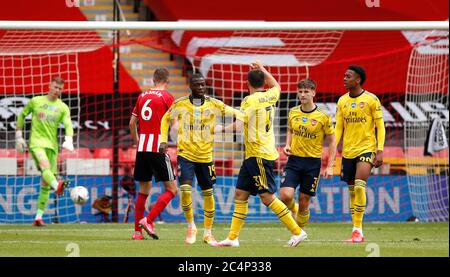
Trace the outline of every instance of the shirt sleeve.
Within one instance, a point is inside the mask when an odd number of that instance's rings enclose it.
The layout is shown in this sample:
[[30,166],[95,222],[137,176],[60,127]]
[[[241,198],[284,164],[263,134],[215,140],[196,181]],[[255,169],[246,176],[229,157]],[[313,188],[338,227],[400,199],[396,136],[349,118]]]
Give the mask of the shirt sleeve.
[[274,87],[266,91],[266,93],[269,94],[268,96],[270,100],[271,101],[269,101],[271,105],[275,105],[279,99],[280,95],[280,89],[279,91],[278,87]]
[[335,130],[336,140],[336,144],[338,145],[342,136],[344,127],[343,120],[342,112],[340,102],[339,100],[336,106],[336,126]]
[[24,108],[18,116],[16,124],[17,127],[21,129],[24,127],[24,123],[26,116],[28,116],[33,110],[33,102],[34,104],[33,97]]
[[376,127],[377,133],[377,150],[383,151],[384,147],[385,139],[385,129],[383,117],[375,120]]
[[70,111],[67,105],[64,104],[63,114],[62,121],[63,124],[65,129],[65,135],[68,136],[73,136],[74,132],[73,130],[72,123],[70,116]]
[[249,107],[249,106],[246,99],[244,99],[241,103],[240,109],[239,112],[239,116],[237,116],[237,119],[245,123],[248,121]]
[[222,103],[221,106],[222,113],[223,115],[231,117],[235,117],[240,120],[243,121],[243,113],[239,110],[232,107],[221,102]]
[[324,130],[326,135],[330,135],[335,133],[335,131],[333,125],[331,116],[327,115],[325,120],[326,120],[324,124]]
[[374,120],[376,120],[382,118],[382,109],[381,104],[378,98],[375,98],[372,105],[372,116]]
[[135,105],[133,110],[132,113],[133,116],[138,117],[138,112],[139,108],[138,106],[140,98],[139,96],[138,98]]
[[289,129],[293,130],[291,129],[293,129],[292,124],[292,110],[289,111],[288,120],[288,125]]
[[168,135],[170,124],[170,109],[169,111],[165,113],[161,121],[160,131],[161,133],[160,142],[163,143],[167,143],[168,139]]

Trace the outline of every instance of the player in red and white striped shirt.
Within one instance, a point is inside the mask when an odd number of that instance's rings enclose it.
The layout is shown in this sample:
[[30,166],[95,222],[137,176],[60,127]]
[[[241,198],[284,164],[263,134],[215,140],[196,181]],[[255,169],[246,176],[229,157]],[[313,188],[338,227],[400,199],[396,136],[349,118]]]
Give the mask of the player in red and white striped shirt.
[[[174,98],[166,89],[169,82],[169,73],[167,69],[163,68],[159,68],[154,71],[153,79],[155,87],[140,94],[133,110],[130,122],[130,129],[133,140],[137,147],[134,175],[134,179],[139,181],[139,193],[136,201],[135,210],[135,231],[131,239],[138,240],[143,240],[142,228],[154,239],[159,239],[153,227],[154,220],[176,194],[178,190],[171,163],[168,154],[161,154],[158,152],[160,141],[160,126],[162,118],[173,102]],[[152,186],[151,181],[154,175],[156,182],[162,181],[166,189],[159,197],[148,215],[144,218],[145,204]],[[139,134],[137,131],[137,125],[139,125]]]

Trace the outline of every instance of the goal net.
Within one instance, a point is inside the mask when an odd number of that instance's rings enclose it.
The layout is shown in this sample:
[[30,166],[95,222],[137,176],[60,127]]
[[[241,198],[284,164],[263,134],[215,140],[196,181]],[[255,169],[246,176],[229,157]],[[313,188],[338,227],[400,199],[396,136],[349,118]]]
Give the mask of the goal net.
[[431,31],[427,32],[408,32],[407,35],[416,42],[410,57],[407,79],[405,104],[410,105],[419,105],[424,113],[409,122],[404,129],[405,136],[404,143],[406,151],[406,165],[417,170],[423,167],[422,172],[411,172],[408,176],[408,184],[411,195],[412,208],[416,216],[422,221],[448,221],[449,217],[448,194],[449,181],[448,176],[448,160],[449,114],[448,110],[449,106],[448,65],[449,50],[448,46],[448,32],[440,31]]
[[[82,110],[81,104],[78,59],[78,53],[96,50],[103,45],[95,31],[5,31],[0,37],[0,117],[0,152],[1,169],[0,178],[0,223],[29,223],[33,221],[36,211],[41,179],[40,173],[36,167],[29,151],[22,153],[15,150],[15,125],[19,114],[33,96],[44,95],[48,92],[51,79],[57,76],[61,77],[65,80],[64,91],[61,98],[69,107],[74,129],[74,147],[79,148],[78,140],[80,133],[79,121]],[[74,222],[79,221],[77,210],[67,193],[57,198],[52,192],[43,219],[47,222]],[[64,150],[60,152],[58,160],[58,178],[66,178],[66,162],[68,157],[74,161],[79,158],[79,152],[69,153]],[[28,141],[30,134],[31,113],[26,119],[26,124],[24,128],[24,138]],[[73,184],[80,184],[79,174],[73,174],[73,169],[70,178]],[[64,129],[60,128],[58,138],[60,146],[64,137]]]
[[[0,223],[29,223],[34,216],[40,181],[40,173],[27,167],[32,163],[28,154],[21,155],[14,150],[15,121],[18,114],[31,97],[46,92],[49,80],[55,75],[61,75],[67,82],[61,99],[70,106],[75,129],[75,153],[60,152],[60,175],[69,177],[75,185],[87,186],[91,195],[88,204],[76,207],[68,198],[68,193],[58,199],[57,212],[59,222],[100,221],[96,210],[92,208],[93,200],[104,195],[118,195],[119,222],[133,217],[133,210],[128,210],[129,199],[134,200],[120,186],[123,177],[132,174],[135,153],[128,128],[131,111],[140,92],[152,87],[152,72],[158,67],[169,68],[171,81],[168,90],[177,98],[189,94],[188,77],[195,72],[203,73],[207,81],[208,94],[238,109],[242,100],[248,94],[246,76],[251,61],[260,60],[281,84],[282,92],[276,107],[274,126],[277,148],[281,156],[276,162],[275,174],[278,187],[287,158],[280,149],[285,146],[288,111],[299,104],[296,86],[299,80],[307,77],[316,80],[318,85],[315,103],[334,118],[338,98],[346,92],[343,86],[343,74],[350,63],[365,67],[368,77],[364,88],[377,95],[382,104],[386,130],[386,138],[383,167],[373,170],[368,182],[365,221],[404,221],[414,216],[422,220],[448,220],[448,149],[437,150],[430,156],[424,156],[425,144],[431,123],[437,117],[448,139],[448,32],[354,31],[184,31],[122,31],[120,44],[112,44],[112,31],[25,31],[7,31],[0,35],[0,154]],[[217,222],[230,222],[233,211],[235,186],[240,166],[244,158],[243,137],[241,133],[214,136],[214,158],[217,178],[214,190]],[[349,194],[346,184],[340,180],[341,156],[338,152],[333,178],[320,179],[317,195],[311,202],[311,221],[349,221]],[[277,217],[255,197],[250,197],[248,221],[276,221]],[[164,221],[185,221],[178,194],[168,205],[162,215]],[[115,57],[111,49],[118,45],[120,58],[119,93],[114,94],[112,65]],[[193,202],[196,221],[203,221],[202,199],[200,189],[194,181]],[[147,205],[155,201],[163,189],[161,184],[154,183]],[[176,137],[171,134],[169,152],[172,162],[176,164]],[[55,217],[54,201],[50,201],[45,220],[50,221]],[[325,143],[322,160],[322,171],[328,161],[328,149]],[[421,51],[422,47],[434,48],[436,52],[430,53]],[[112,176],[114,169],[118,170],[118,184]],[[29,137],[29,120],[24,135]],[[228,123],[233,119],[225,118],[221,123]],[[60,140],[64,134],[61,128]]]

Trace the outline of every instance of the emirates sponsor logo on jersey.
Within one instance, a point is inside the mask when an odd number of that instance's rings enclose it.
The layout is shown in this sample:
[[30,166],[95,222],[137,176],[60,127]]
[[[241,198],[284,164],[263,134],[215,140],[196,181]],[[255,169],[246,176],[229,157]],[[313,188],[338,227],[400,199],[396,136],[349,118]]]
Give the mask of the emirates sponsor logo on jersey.
[[311,119],[311,125],[314,126],[317,124],[317,120],[313,119]]
[[360,102],[359,105],[359,106],[362,110],[365,106],[365,102]]

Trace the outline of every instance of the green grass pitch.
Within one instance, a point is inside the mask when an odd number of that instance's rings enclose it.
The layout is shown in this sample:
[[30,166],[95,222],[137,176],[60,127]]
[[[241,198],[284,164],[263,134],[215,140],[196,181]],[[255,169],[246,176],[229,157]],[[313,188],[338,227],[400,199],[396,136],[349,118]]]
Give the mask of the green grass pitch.
[[[298,257],[302,256],[321,257],[337,256],[342,257],[363,257],[371,255],[378,255],[382,257],[443,256],[449,256],[449,222],[433,223],[365,223],[364,228],[366,242],[359,244],[346,244],[341,241],[349,237],[351,229],[350,223],[310,223],[306,229],[309,239],[295,248],[288,248],[284,246],[291,235],[281,223],[247,223],[241,232],[239,248],[216,248],[206,245],[202,240],[202,228],[197,235],[197,242],[193,245],[184,245],[184,238],[186,225],[181,223],[168,223],[154,225],[159,236],[159,240],[148,239],[141,241],[132,241],[131,237],[133,229],[133,224],[54,224],[41,228],[37,228],[30,225],[0,225],[0,256],[17,256],[21,257],[38,256],[57,256],[61,257],[79,253],[80,257],[143,256],[178,257],[202,256],[207,257]],[[225,239],[230,224],[214,224],[214,233],[217,239]],[[196,224],[199,228],[202,223]]]

